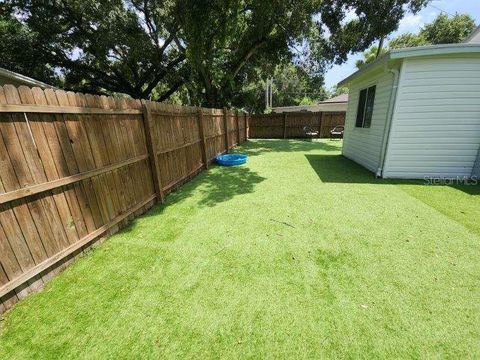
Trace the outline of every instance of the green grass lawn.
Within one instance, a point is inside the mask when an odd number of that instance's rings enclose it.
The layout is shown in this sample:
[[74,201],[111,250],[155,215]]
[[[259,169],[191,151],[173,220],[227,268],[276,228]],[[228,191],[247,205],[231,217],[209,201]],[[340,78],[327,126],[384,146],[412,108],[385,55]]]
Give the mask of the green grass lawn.
[[230,168],[213,167],[170,196],[165,206],[158,206],[97,248],[89,252],[49,284],[44,291],[27,298],[6,315],[0,326],[0,359],[87,358],[91,359],[194,358],[480,358],[480,187],[425,186],[422,182],[377,181],[371,173],[339,155],[340,142],[262,141],[250,141],[241,149],[251,155],[246,166]]

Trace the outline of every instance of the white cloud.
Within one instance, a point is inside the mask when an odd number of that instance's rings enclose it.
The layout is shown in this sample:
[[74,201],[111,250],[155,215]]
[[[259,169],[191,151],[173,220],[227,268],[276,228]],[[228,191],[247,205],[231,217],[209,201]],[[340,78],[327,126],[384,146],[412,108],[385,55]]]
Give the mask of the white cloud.
[[418,33],[424,25],[431,22],[435,19],[439,12],[432,11],[428,11],[424,10],[416,14],[408,14],[400,21],[398,30],[391,34],[389,37],[392,38],[405,33]]
[[420,29],[425,23],[422,14],[409,14],[402,19],[399,24],[398,32],[400,33],[411,32],[418,32]]

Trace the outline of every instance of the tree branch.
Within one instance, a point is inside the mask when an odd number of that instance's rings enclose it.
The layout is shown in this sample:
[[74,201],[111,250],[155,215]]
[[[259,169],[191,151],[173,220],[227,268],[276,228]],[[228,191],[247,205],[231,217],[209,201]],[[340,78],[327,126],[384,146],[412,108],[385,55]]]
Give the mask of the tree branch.
[[239,60],[236,65],[233,69],[232,74],[232,78],[235,78],[242,68],[255,53],[258,49],[260,47],[266,42],[265,38],[259,40],[252,44],[252,45],[243,55]]
[[142,92],[143,97],[150,95],[151,91],[157,86],[161,79],[165,77],[168,73],[170,71],[176,66],[185,60],[185,56],[182,54],[176,59],[171,62],[164,68],[157,72],[157,73],[153,79]]
[[161,102],[166,100],[182,86],[185,82],[185,80],[183,79],[181,79],[172,85],[170,89],[161,95],[156,99],[157,101]]

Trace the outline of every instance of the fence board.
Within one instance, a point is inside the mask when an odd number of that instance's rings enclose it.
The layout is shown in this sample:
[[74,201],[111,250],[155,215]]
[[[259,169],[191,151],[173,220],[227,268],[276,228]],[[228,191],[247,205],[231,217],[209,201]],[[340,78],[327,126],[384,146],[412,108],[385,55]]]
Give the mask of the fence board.
[[159,192],[170,192],[207,167],[214,157],[246,141],[248,132],[248,115],[227,110],[185,107],[151,102],[80,94],[59,90],[6,86],[0,87],[0,245],[0,314],[32,291],[40,289],[44,283],[66,266],[85,248],[105,234],[114,233],[127,222],[150,208],[155,200],[162,200]]
[[288,138],[305,138],[305,133],[303,129],[306,125],[319,133],[319,137],[324,138],[328,138],[332,129],[338,125],[344,125],[345,121],[345,112],[339,112],[333,113],[329,112],[319,112],[315,113],[296,113],[266,114],[256,114],[251,117],[249,125],[249,138],[273,138],[277,139]]

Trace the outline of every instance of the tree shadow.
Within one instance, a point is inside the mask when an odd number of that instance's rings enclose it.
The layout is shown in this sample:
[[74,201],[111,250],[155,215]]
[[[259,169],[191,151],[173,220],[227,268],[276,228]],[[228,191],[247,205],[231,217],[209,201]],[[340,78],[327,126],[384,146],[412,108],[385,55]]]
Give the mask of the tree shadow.
[[283,152],[307,152],[314,151],[337,152],[341,150],[342,141],[330,141],[326,139],[310,141],[292,140],[291,139],[285,140],[252,139],[242,145],[241,152],[248,154],[250,156],[255,156],[262,155],[266,153]]
[[[226,167],[215,165],[209,171],[205,172],[198,181],[200,186],[194,191],[200,193],[201,199],[197,202],[198,206],[205,206],[212,207],[219,203],[227,201],[239,195],[253,193],[256,185],[267,179],[258,175],[257,172],[252,171],[246,166],[238,166]],[[190,197],[189,191],[186,189],[183,196]]]
[[211,165],[210,169],[201,173],[175,191],[171,193],[167,196],[165,204],[155,208],[146,216],[155,216],[162,212],[165,207],[182,201],[192,196],[196,199],[194,205],[200,207],[212,207],[220,203],[228,201],[239,195],[253,193],[257,184],[267,179],[250,170],[247,166],[238,166],[226,167],[215,165]]
[[477,185],[450,185],[450,187],[468,194],[474,196],[479,196],[480,194],[480,183],[475,184]]
[[443,185],[438,185],[430,184],[425,180],[382,179],[375,177],[373,173],[355,162],[346,158],[341,155],[327,155],[307,154],[305,155],[311,166],[315,171],[322,182],[327,183],[371,184],[386,185],[410,185],[433,186],[446,186],[454,188],[470,195],[480,195],[480,185],[471,185],[445,182],[447,183]]

